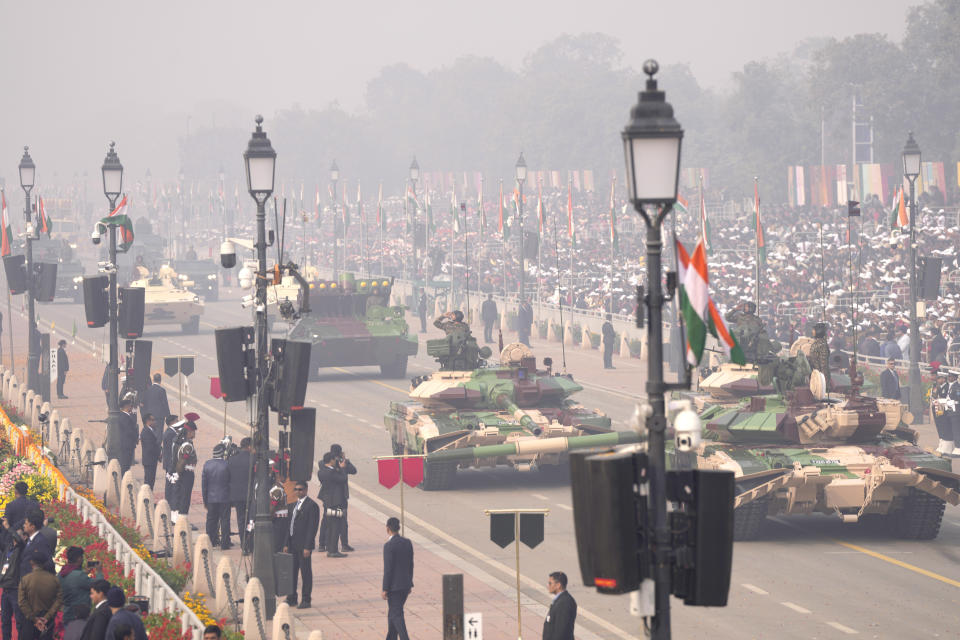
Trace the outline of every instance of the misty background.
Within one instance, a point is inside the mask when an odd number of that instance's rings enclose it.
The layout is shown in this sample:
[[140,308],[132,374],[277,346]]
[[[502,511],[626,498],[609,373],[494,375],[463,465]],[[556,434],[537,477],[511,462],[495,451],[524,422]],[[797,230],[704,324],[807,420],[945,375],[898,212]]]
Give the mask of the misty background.
[[619,135],[642,84],[639,68],[647,57],[660,61],[659,81],[685,130],[683,165],[710,168],[712,187],[734,197],[751,192],[753,175],[770,175],[770,197],[784,199],[787,164],[820,164],[820,117],[826,128],[823,155],[827,163],[850,162],[850,98],[856,90],[875,121],[877,162],[897,162],[908,129],[913,129],[928,161],[960,158],[960,3],[956,0],[808,0],[804,3],[755,0],[648,2],[487,2],[474,5],[438,1],[327,3],[293,0],[267,4],[248,1],[139,3],[111,0],[83,3],[55,0],[45,3],[5,3],[0,35],[6,94],[0,128],[0,176],[9,187],[19,185],[15,169],[25,143],[30,145],[41,186],[85,182],[95,194],[108,141],[115,139],[129,185],[151,172],[154,182],[208,178],[223,169],[229,186],[241,178],[241,156],[258,112],[278,153],[278,181],[326,185],[330,161],[336,157],[343,177],[398,191],[414,153],[425,171],[483,171],[491,177],[509,177],[521,149],[532,169],[591,169],[599,176],[624,169]]

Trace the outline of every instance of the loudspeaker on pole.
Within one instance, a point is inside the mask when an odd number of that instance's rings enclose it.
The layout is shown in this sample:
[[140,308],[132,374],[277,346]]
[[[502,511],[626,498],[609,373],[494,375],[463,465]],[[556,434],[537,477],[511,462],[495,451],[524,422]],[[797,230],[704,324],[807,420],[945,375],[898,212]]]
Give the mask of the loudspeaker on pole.
[[120,287],[118,291],[118,335],[125,338],[137,338],[142,336],[144,323],[145,303],[145,289],[138,287]]
[[88,327],[97,328],[105,326],[109,319],[109,305],[107,288],[109,284],[109,278],[105,275],[83,276],[83,290],[86,322]]
[[308,407],[290,411],[290,453],[291,457],[290,470],[290,478],[295,481],[309,482],[313,472],[314,457],[316,408]]

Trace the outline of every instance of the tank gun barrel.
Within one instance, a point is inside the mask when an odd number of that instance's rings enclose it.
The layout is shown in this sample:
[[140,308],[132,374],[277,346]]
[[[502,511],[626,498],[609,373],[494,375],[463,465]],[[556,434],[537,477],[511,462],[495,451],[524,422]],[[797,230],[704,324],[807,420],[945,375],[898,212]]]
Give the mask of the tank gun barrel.
[[533,433],[537,426],[536,422],[520,409],[510,398],[508,394],[501,393],[495,396],[495,404],[502,410],[511,413],[526,430]]
[[448,462],[505,456],[547,453],[560,453],[567,451],[596,447],[606,447],[639,442],[639,435],[634,431],[618,431],[606,433],[578,436],[547,438],[528,437],[501,444],[447,449],[428,454],[426,462]]

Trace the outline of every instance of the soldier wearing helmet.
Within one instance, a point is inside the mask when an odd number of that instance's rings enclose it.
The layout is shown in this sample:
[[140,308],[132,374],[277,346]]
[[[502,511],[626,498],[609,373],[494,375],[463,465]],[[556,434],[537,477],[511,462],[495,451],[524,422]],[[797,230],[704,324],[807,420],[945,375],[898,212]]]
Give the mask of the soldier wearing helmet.
[[812,332],[814,340],[810,347],[808,358],[810,364],[812,368],[818,370],[824,375],[826,383],[826,389],[829,390],[831,381],[829,362],[830,351],[826,336],[827,332],[827,323],[819,322],[814,325]]
[[757,364],[780,351],[778,347],[769,337],[762,321],[756,314],[756,304],[747,300],[726,313],[725,319],[730,323],[730,328],[743,352],[747,363]]
[[470,331],[469,325],[463,321],[464,317],[463,313],[459,310],[455,310],[443,314],[434,320],[434,326],[444,331],[447,336],[460,332],[469,335]]

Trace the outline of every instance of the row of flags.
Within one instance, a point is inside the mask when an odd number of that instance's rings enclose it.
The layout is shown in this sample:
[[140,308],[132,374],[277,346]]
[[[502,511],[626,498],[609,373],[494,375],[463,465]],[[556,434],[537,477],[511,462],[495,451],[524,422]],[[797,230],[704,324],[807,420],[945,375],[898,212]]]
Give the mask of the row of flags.
[[[2,201],[2,214],[0,214],[0,257],[5,257],[12,254],[12,230],[4,190],[0,189],[0,201]],[[52,235],[53,224],[46,212],[45,205],[43,198],[38,195],[36,207],[37,213],[37,219],[36,224],[40,232],[47,234],[48,238]]]

